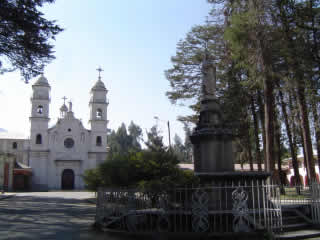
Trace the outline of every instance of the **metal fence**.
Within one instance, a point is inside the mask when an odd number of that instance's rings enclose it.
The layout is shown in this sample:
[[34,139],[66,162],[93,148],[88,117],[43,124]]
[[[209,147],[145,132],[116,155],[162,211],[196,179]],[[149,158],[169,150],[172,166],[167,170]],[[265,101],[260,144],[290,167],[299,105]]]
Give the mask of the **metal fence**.
[[280,186],[280,204],[283,212],[291,212],[295,213],[298,217],[303,218],[306,223],[315,224],[320,224],[320,186],[318,182],[314,181],[308,186],[299,185],[293,186]]
[[311,191],[312,201],[311,214],[313,223],[319,225],[320,223],[320,184],[316,182],[313,182],[311,185]]
[[281,231],[282,221],[279,186],[273,185],[265,185],[258,181],[251,181],[250,183],[242,185],[218,186],[205,186],[165,189],[161,191],[141,191],[134,189],[99,189],[97,197],[96,222],[104,229],[120,231],[145,233],[149,232],[196,233],[217,233],[252,232],[259,230],[277,231]]

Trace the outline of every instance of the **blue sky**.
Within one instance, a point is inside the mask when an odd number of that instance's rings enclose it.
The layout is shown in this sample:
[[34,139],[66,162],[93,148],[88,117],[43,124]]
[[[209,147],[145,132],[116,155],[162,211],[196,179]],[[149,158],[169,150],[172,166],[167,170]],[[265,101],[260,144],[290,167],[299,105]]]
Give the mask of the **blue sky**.
[[[46,67],[45,74],[51,86],[50,126],[55,123],[59,114],[59,109],[63,101],[61,97],[65,96],[72,100],[75,116],[83,120],[84,125],[88,127],[89,110],[88,106],[90,89],[97,79],[97,67],[101,66],[104,70],[102,74],[102,79],[109,91],[108,98],[110,103],[108,110],[109,128],[117,129],[123,121],[127,126],[132,120],[144,129],[148,129],[156,123],[154,115],[165,121],[170,120],[172,136],[176,133],[184,138],[181,122],[176,121],[177,116],[189,113],[188,109],[172,105],[164,94],[169,88],[169,84],[164,75],[164,70],[171,67],[170,57],[175,54],[176,45],[194,25],[202,24],[205,20],[211,6],[205,0],[92,0],[56,0],[55,4],[47,5],[42,9],[48,19],[56,19],[59,25],[66,29],[60,33],[54,43],[56,60]],[[2,110],[0,121],[0,127],[12,132],[18,132],[28,136],[29,132],[29,126],[31,86],[35,79],[28,85],[24,85],[18,72],[1,75],[0,100],[0,106]],[[167,142],[166,124],[159,121],[159,125]]]

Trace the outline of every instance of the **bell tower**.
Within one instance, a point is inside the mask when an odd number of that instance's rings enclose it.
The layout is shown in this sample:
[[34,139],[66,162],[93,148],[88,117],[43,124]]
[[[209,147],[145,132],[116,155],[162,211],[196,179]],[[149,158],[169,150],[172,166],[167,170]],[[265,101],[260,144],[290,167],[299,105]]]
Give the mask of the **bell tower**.
[[31,149],[38,150],[43,150],[47,149],[48,145],[48,139],[47,134],[49,119],[50,121],[49,115],[50,93],[50,86],[47,79],[42,75],[35,83],[32,87],[33,93],[31,99],[31,104],[32,104],[30,120],[31,124],[30,141],[30,145]]
[[107,105],[108,107],[107,94],[108,90],[106,88],[104,84],[101,80],[101,72],[103,71],[100,67],[96,70],[99,71],[98,80],[92,88],[91,91],[91,96],[89,104],[90,110],[90,120],[89,120],[91,127],[91,150],[95,152],[106,152],[107,142],[107,122],[108,124],[107,115]]

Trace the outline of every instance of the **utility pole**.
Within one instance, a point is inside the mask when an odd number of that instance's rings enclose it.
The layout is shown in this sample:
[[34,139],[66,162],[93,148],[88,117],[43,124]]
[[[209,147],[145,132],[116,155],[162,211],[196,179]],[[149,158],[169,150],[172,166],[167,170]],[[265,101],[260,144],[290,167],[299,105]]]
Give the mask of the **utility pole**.
[[[171,142],[170,127],[170,123],[168,119],[167,124],[168,132],[168,136],[169,148],[171,152]],[[158,117],[159,116],[154,116],[154,120],[155,119],[159,121],[162,121],[165,122]]]
[[169,120],[167,121],[168,131],[169,145],[170,151],[171,149],[171,142],[170,129],[170,124]]

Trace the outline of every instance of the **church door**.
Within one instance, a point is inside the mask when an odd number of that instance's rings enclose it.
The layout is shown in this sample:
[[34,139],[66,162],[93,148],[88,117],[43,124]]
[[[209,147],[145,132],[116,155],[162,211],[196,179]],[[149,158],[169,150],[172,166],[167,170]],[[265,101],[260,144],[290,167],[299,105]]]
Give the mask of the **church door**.
[[74,174],[73,170],[69,169],[65,169],[62,174],[62,179],[61,188],[64,190],[70,190],[74,189]]

